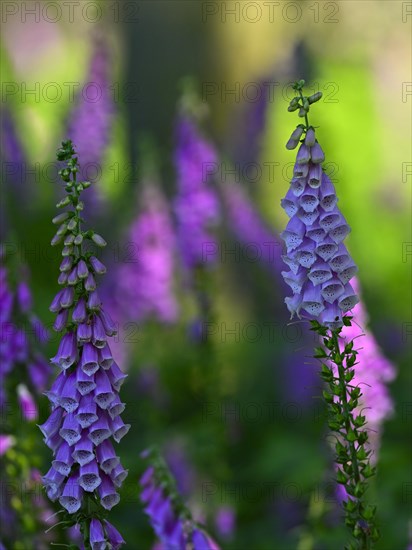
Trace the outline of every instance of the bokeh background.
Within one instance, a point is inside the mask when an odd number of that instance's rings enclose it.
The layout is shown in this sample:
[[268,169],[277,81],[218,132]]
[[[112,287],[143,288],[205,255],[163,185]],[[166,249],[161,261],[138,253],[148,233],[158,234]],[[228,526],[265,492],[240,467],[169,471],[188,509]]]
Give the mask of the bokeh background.
[[[278,259],[269,266],[244,248],[257,239],[236,229],[246,215],[237,205],[229,213],[226,188],[239,188],[258,219],[275,240],[287,221],[279,204],[288,187],[293,154],[283,147],[297,122],[296,113],[287,113],[292,81],[304,77],[310,90],[325,94],[310,112],[340,199],[340,205],[352,229],[347,244],[357,264],[369,326],[397,373],[388,390],[394,406],[383,425],[377,475],[370,492],[378,507],[382,537],[376,548],[407,548],[411,517],[411,355],[412,323],[411,268],[411,15],[410,3],[394,1],[278,2],[212,2],[165,0],[126,2],[81,2],[68,6],[51,2],[2,2],[1,98],[2,185],[1,238],[11,273],[28,266],[36,316],[51,327],[49,304],[57,289],[58,254],[49,251],[55,205],[62,192],[55,170],[55,149],[68,136],[79,146],[80,162],[92,165],[87,177],[93,181],[87,212],[91,223],[110,244],[102,256],[109,270],[103,290],[114,314],[119,313],[120,330],[114,351],[129,375],[122,397],[129,404],[124,417],[133,427],[118,449],[129,475],[122,491],[122,501],[110,514],[131,549],[151,549],[156,542],[139,501],[138,479],[144,468],[139,453],[152,444],[158,445],[174,473],[186,502],[223,548],[253,550],[342,548],[346,538],[334,492],[332,457],[326,431],[315,364],[309,359],[313,340],[302,324],[289,326]],[[178,309],[169,319],[137,314],[140,296],[125,309],[124,267],[131,287],[150,282],[138,278],[141,244],[136,226],[144,208],[144,190],[156,184],[165,198],[173,234],[176,214],[173,206],[178,184],[174,162],[176,116],[183,104],[197,112],[199,131],[216,149],[218,158],[211,184],[220,200],[220,218],[212,228],[220,251],[214,264],[201,267],[202,295],[189,284],[173,237],[166,247],[172,257],[171,286]],[[31,432],[39,469],[44,474],[51,459],[33,424]],[[43,547],[32,539],[34,526],[27,520],[10,538],[26,540],[13,548]],[[51,336],[45,355],[55,355],[57,336]],[[47,417],[47,399],[39,398],[41,421]],[[87,83],[97,83],[102,96],[95,100],[93,86],[83,95]],[[13,503],[26,499],[20,492]]]

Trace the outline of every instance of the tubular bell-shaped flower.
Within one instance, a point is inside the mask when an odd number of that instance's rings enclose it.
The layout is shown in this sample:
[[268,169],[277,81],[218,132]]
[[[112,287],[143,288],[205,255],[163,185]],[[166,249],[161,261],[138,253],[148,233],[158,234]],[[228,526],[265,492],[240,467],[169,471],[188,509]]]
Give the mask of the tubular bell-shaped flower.
[[[51,308],[59,317],[63,311],[69,312],[58,325],[59,330],[65,330],[57,354],[51,361],[62,370],[47,395],[52,405],[52,414],[41,427],[46,443],[54,452],[52,467],[43,479],[50,500],[58,500],[69,514],[73,514],[84,508],[84,500],[89,493],[103,509],[110,509],[120,500],[117,490],[128,473],[123,469],[114,471],[120,464],[109,440],[113,438],[118,443],[131,427],[124,424],[119,415],[124,409],[118,394],[120,383],[125,377],[112,359],[108,338],[115,333],[114,324],[104,311],[94,283],[94,275],[103,273],[105,269],[100,260],[82,250],[82,242],[87,239],[96,241],[96,235],[91,231],[82,231],[80,213],[84,206],[79,197],[87,182],[76,182],[77,162],[71,141],[66,141],[58,152],[58,159],[67,161],[67,167],[61,170],[62,179],[66,182],[68,200],[63,200],[59,206],[71,204],[75,210],[66,212],[67,216],[54,218],[56,223],[70,221],[65,229],[66,241],[73,243],[65,246],[63,265],[75,269],[78,277],[75,285],[64,287],[53,301]],[[89,542],[92,548],[119,548],[123,541],[111,525],[93,518],[89,527],[81,525],[84,533],[89,533]],[[87,509],[82,516],[81,522],[89,521]]]
[[[282,258],[292,271],[282,272],[285,281],[292,289],[294,297],[285,299],[291,314],[318,320],[320,324],[332,329],[342,327],[342,315],[350,310],[359,302],[349,280],[357,273],[357,268],[342,241],[350,231],[349,226],[336,205],[338,199],[332,182],[320,165],[324,160],[324,154],[316,138],[314,128],[309,126],[299,148],[291,186],[281,204],[290,218],[285,230],[281,235],[286,244],[287,252]],[[292,135],[288,143],[288,149],[296,148],[298,141],[295,136],[302,135],[304,127],[300,124]]]

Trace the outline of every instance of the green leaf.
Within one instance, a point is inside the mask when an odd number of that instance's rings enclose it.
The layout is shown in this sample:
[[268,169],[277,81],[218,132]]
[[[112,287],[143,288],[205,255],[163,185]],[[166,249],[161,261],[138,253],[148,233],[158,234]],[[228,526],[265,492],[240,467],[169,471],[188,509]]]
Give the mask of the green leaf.
[[337,471],[336,478],[338,483],[342,484],[346,484],[347,480],[347,476],[343,473],[341,469],[338,469]]
[[350,429],[346,435],[346,439],[350,442],[354,442],[358,439],[358,435],[357,434],[354,430]]

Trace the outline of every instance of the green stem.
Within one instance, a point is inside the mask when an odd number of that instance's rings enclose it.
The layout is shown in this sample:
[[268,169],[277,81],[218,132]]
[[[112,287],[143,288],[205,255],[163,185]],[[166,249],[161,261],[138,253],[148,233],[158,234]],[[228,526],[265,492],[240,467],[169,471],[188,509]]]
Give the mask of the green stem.
[[[308,113],[306,111],[305,115],[306,131],[309,129]],[[302,107],[303,105],[304,98],[302,93],[302,89],[299,89],[299,92],[300,98],[302,102]]]
[[[340,364],[336,364],[338,368],[339,380],[339,384],[341,391],[341,398],[342,398],[345,420],[345,425],[346,433],[348,433],[352,428],[351,424],[352,416],[349,410],[348,402],[347,397],[347,390],[345,378],[345,373],[343,364],[343,360]],[[359,466],[358,464],[355,446],[354,447],[354,442],[348,442],[351,456],[352,465],[354,469],[355,479],[357,484],[360,480]],[[336,352],[336,353],[340,354],[340,351],[338,339],[336,332],[332,331],[332,339]]]

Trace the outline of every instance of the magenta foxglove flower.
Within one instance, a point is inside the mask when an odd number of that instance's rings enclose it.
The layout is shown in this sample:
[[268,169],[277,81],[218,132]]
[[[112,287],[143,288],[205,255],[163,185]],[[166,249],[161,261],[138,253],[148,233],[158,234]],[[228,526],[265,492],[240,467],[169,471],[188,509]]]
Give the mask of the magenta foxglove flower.
[[[76,268],[80,276],[75,286],[65,283],[52,302],[51,309],[59,315],[69,312],[68,317],[64,316],[65,322],[58,325],[64,333],[57,351],[51,362],[61,370],[47,395],[52,405],[51,416],[40,426],[46,445],[53,451],[54,459],[51,467],[42,479],[48,496],[53,501],[57,500],[71,515],[82,509],[86,493],[93,497],[103,509],[109,510],[120,501],[118,491],[127,475],[127,471],[122,467],[112,442],[119,443],[130,428],[120,417],[125,407],[118,394],[125,376],[112,357],[109,340],[116,332],[115,325],[104,310],[95,282],[96,276],[105,272],[105,267],[95,256],[83,252],[82,245],[83,240],[92,238],[93,231],[81,230],[79,212],[82,208],[67,212],[67,217],[57,217],[53,220],[59,227],[57,234],[61,234],[74,245],[67,245],[63,251],[63,272],[67,268],[65,260],[69,259],[70,269]],[[121,543],[113,527],[94,522],[91,527],[93,531],[93,548],[107,547],[98,538],[102,536],[109,543],[108,529],[113,537],[118,539],[117,548]],[[58,152],[58,160],[67,160],[67,169],[71,174],[78,162],[70,140]],[[72,198],[71,204],[78,205],[83,185],[74,179],[68,191]],[[62,177],[68,177],[63,170]]]
[[[294,175],[289,190],[281,203],[290,219],[284,231],[281,235],[286,244],[286,254],[282,257],[290,270],[282,272],[285,282],[292,288],[293,296],[284,299],[291,314],[317,320],[323,325],[331,329],[342,327],[342,315],[351,310],[359,300],[350,282],[358,270],[343,241],[351,229],[338,208],[336,192],[333,184],[321,167],[325,157],[321,148],[315,137],[314,128],[309,128],[304,139],[299,148],[294,169]],[[298,135],[294,138],[295,131],[288,144],[290,149],[296,147]]]
[[159,189],[154,186],[146,186],[143,192],[141,212],[130,228],[127,240],[131,253],[130,258],[126,257],[118,270],[115,283],[115,295],[124,319],[140,321],[151,317],[165,323],[171,323],[177,320],[178,307],[173,287],[174,283],[174,266],[176,243],[172,223],[166,202]]
[[[362,394],[360,400],[359,407],[355,410],[357,414],[363,414],[366,418],[369,431],[367,446],[372,452],[371,459],[372,463],[377,463],[379,446],[383,422],[393,414],[394,406],[387,385],[396,377],[396,371],[394,366],[383,354],[374,336],[367,327],[368,319],[364,305],[361,300],[353,309],[351,314],[353,317],[351,326],[344,326],[342,330],[342,338],[348,342],[354,340],[358,353],[355,374],[352,384],[360,387]],[[359,283],[356,277],[352,284],[357,294],[360,295]]]
[[[101,166],[104,153],[109,143],[114,113],[114,104],[111,87],[110,70],[110,56],[107,45],[101,38],[95,41],[86,82],[82,86],[81,91],[77,96],[75,104],[70,116],[67,132],[74,145],[79,156],[82,160],[80,173],[82,178],[86,180],[92,179],[101,173]],[[88,193],[94,208],[101,205],[102,197],[97,184],[90,189]],[[90,214],[94,214],[90,207]]]
[[216,239],[212,232],[219,219],[219,206],[216,193],[211,185],[212,175],[216,170],[218,160],[216,152],[200,133],[194,121],[188,115],[180,114],[177,122],[176,133],[176,146],[174,158],[177,175],[177,195],[174,202],[174,207],[177,220],[177,232],[178,244],[184,266],[189,273],[197,267],[212,263],[216,260]]

